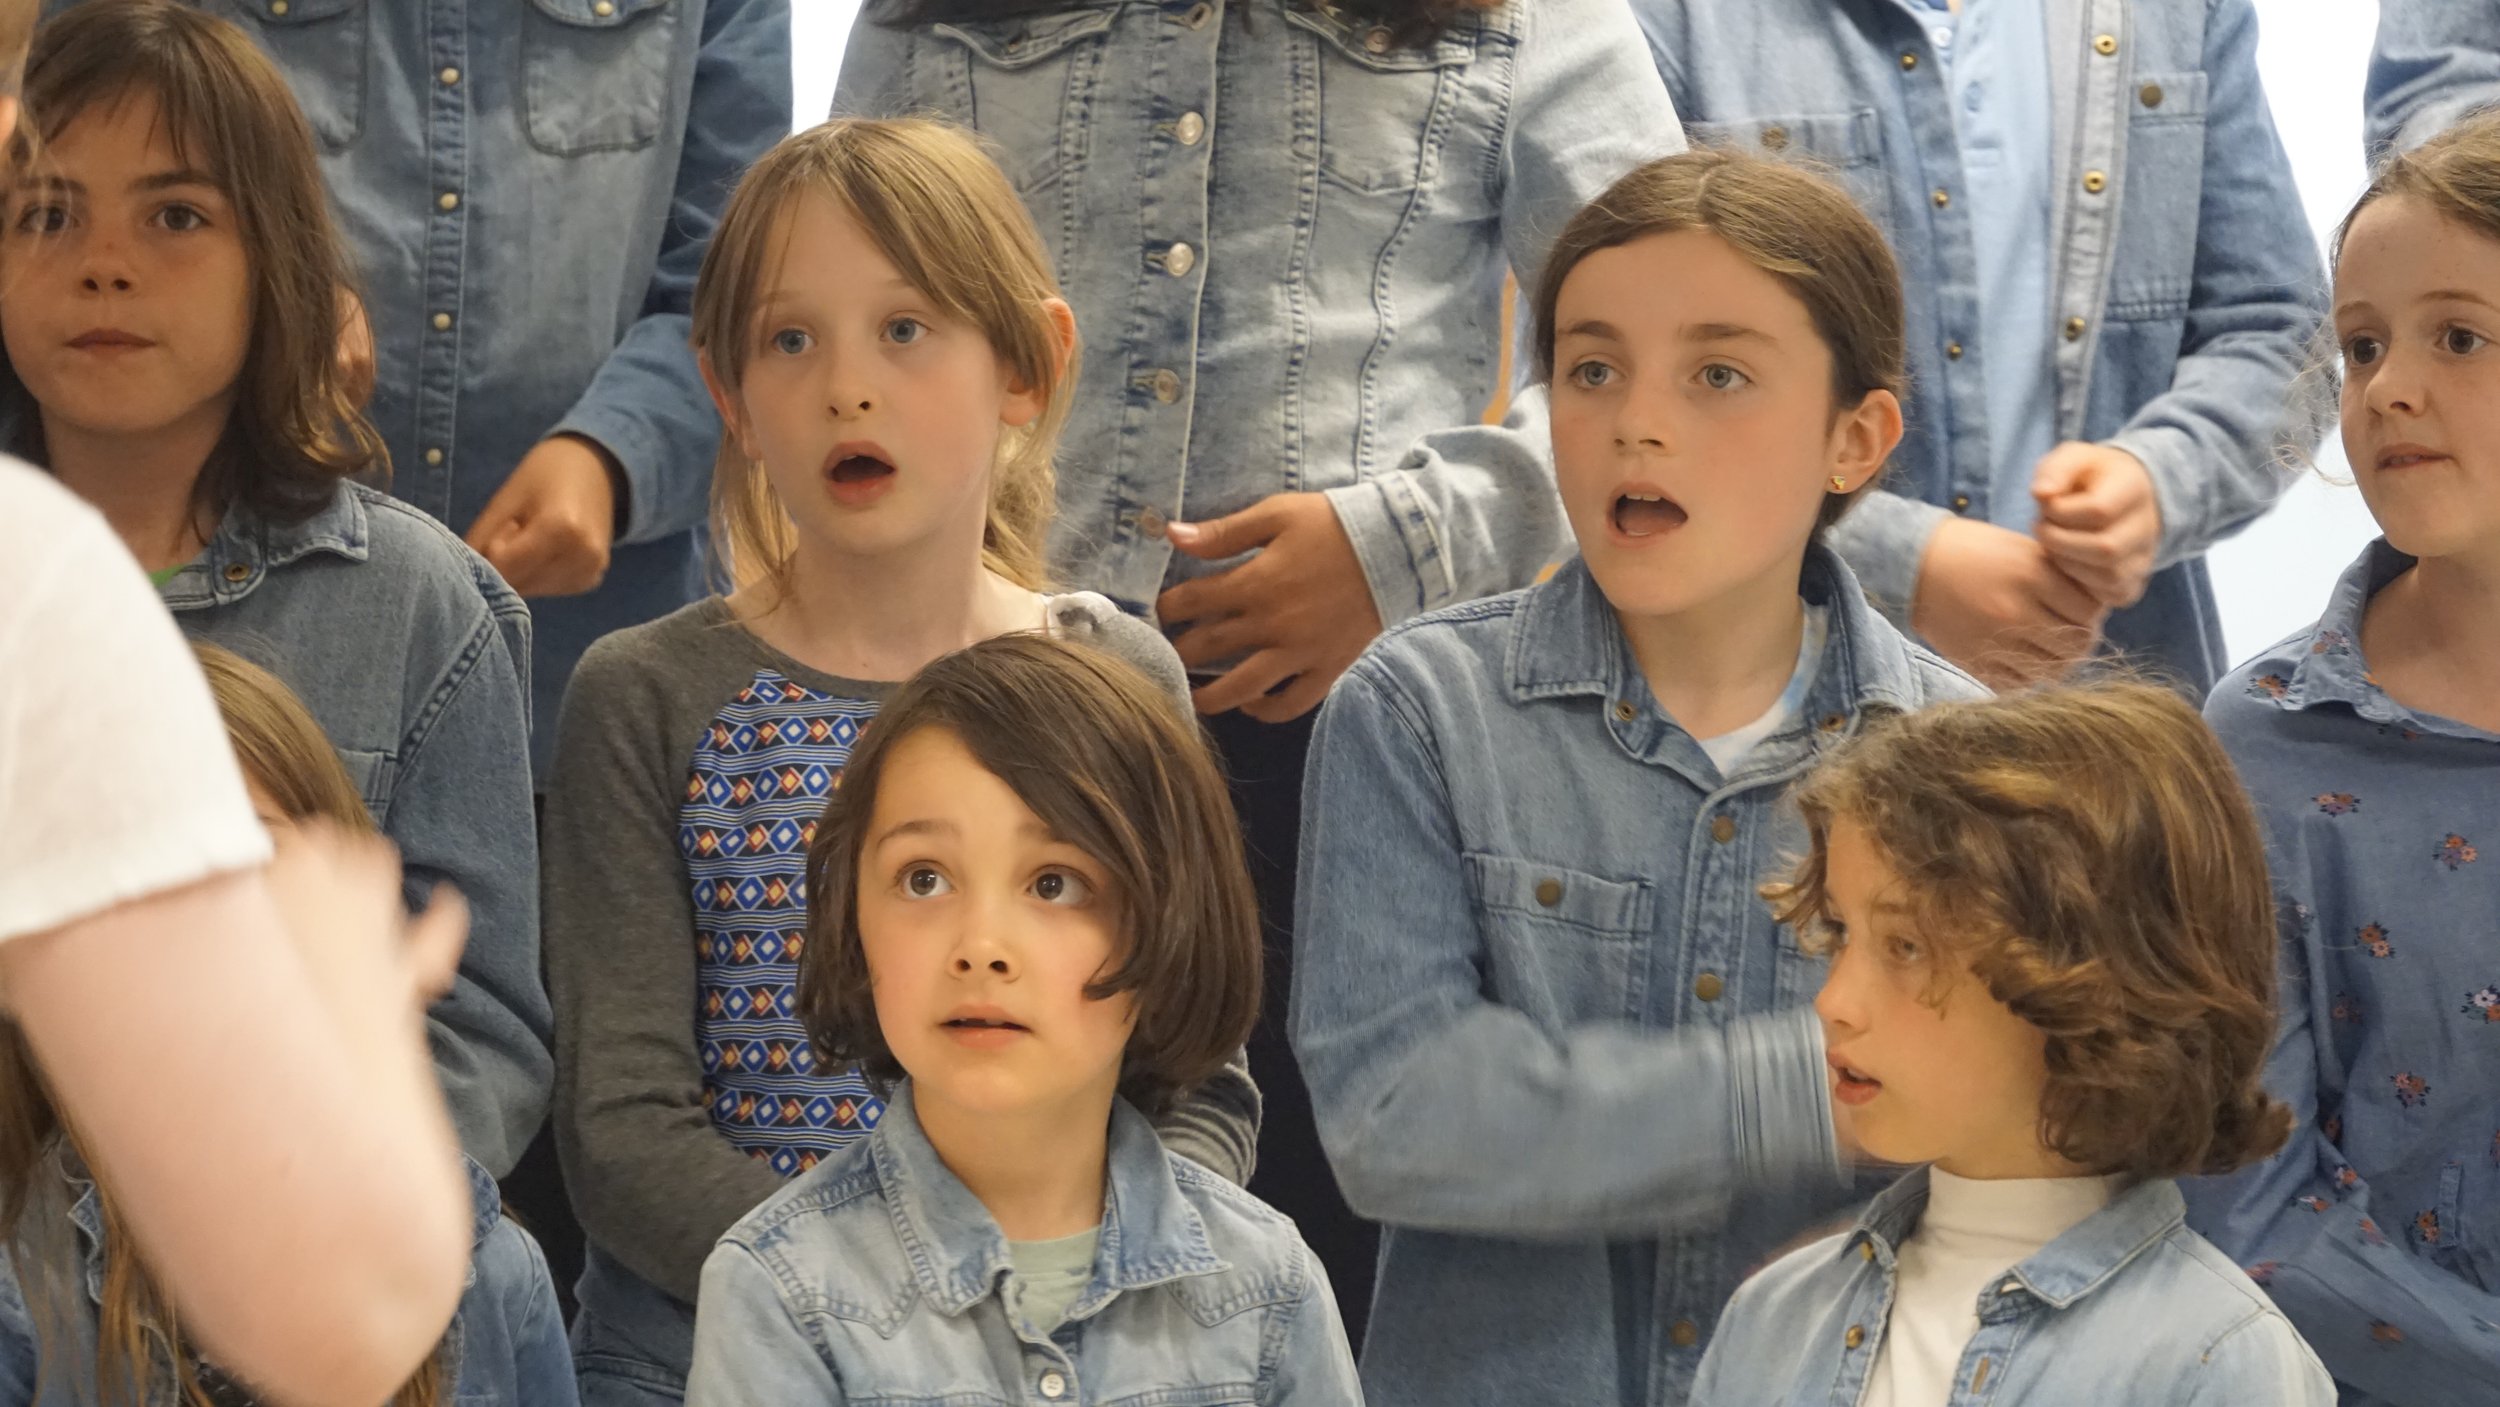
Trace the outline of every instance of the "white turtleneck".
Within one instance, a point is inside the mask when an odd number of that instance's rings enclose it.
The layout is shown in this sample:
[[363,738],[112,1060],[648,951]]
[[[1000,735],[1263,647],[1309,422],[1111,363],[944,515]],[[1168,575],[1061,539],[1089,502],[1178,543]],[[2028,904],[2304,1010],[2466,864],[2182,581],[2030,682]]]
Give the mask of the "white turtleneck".
[[1898,1249],[1895,1297],[1862,1407],[1941,1407],[1950,1400],[1960,1360],[1979,1327],[1976,1308],[1978,1297],[2014,1267],[2108,1204],[2124,1180],[2112,1177],[1973,1181],[1930,1167],[1929,1198],[1918,1225]]

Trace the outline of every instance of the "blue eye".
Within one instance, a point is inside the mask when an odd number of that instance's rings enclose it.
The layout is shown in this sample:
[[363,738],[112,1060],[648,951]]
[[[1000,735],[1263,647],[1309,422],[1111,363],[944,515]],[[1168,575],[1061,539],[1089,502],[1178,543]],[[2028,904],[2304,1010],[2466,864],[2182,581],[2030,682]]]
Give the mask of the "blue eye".
[[1595,390],[1610,384],[1617,374],[1614,369],[1601,362],[1587,361],[1574,366],[1569,372],[1567,378],[1571,383],[1583,389]]
[[893,319],[886,327],[889,340],[901,345],[909,345],[925,338],[930,329],[919,320],[907,317]]
[[812,339],[806,332],[793,328],[785,328],[773,333],[769,340],[774,350],[786,355],[796,356],[805,352],[812,344]]
[[1724,363],[1711,363],[1702,368],[1700,375],[1704,384],[1714,390],[1728,391],[1750,383],[1750,379],[1737,369]]

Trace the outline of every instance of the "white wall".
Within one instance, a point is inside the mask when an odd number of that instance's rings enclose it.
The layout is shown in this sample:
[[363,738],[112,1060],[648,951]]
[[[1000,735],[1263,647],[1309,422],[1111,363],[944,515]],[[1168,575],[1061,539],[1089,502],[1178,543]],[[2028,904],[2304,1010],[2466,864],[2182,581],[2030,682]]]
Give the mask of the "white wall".
[[[2277,120],[2316,232],[2330,231],[2363,183],[2360,107],[2363,71],[2375,31],[2377,0],[2255,0],[2262,26],[2260,61]],[[2304,475],[2273,513],[2211,554],[2226,634],[2234,659],[2248,655],[2314,619],[2334,578],[2374,532],[2339,451],[2331,440],[2319,457],[2318,471]],[[858,8],[858,0],[793,0],[793,63],[796,122],[802,126],[822,119],[829,109],[843,41]]]

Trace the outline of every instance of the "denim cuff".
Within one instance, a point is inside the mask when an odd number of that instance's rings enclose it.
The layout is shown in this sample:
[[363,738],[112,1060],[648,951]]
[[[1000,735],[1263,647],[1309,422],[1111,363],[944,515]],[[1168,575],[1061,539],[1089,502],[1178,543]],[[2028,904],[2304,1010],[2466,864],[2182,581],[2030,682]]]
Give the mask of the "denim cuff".
[[[2182,431],[2163,427],[2146,427],[2122,432],[2103,443],[2137,458],[2145,467],[2152,482],[2161,522],[2154,567],[2156,572],[2204,553],[2224,532],[2217,532],[2209,502],[2208,481],[2217,473],[2247,473],[2253,478],[2269,474],[2282,481],[2271,490],[2277,496],[2289,480],[2270,466],[2252,466],[2246,470],[2216,469],[2211,456],[2201,455],[2193,438]],[[2251,483],[2252,496],[2266,502],[2266,485]]]
[[1920,568],[1928,542],[1941,523],[1954,515],[1940,507],[1887,491],[1871,491],[1828,531],[1828,543],[1855,573],[1870,602],[1884,618],[1909,634]]
[[1731,1087],[1730,1110],[1739,1165],[1750,1181],[1775,1184],[1800,1182],[1839,1184],[1846,1180],[1833,1125],[1824,1041],[1819,1020],[1810,1009],[1733,1023],[1726,1031]]
[[1456,598],[1454,586],[1437,593],[1429,588],[1422,564],[1443,560],[1437,535],[1405,472],[1392,472],[1326,491],[1361,565],[1383,629]]
[[654,521],[655,506],[663,500],[656,478],[663,453],[647,422],[587,396],[541,438],[571,433],[594,442],[615,459],[623,471],[626,500],[620,505],[618,545],[642,542],[664,535]]

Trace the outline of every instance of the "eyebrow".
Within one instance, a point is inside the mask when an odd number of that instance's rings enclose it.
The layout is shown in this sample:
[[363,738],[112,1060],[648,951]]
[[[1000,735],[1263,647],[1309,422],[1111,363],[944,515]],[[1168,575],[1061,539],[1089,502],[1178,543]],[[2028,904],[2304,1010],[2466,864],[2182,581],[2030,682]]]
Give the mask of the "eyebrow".
[[[915,836],[943,836],[949,838],[961,838],[961,828],[952,821],[939,818],[917,818],[897,823],[874,836],[869,845],[871,851],[894,840]],[[1029,818],[1019,823],[1017,830],[1020,835],[1056,843],[1064,843],[1053,829],[1037,818]]]
[[[189,167],[150,174],[130,183],[129,190],[150,193],[176,188],[196,186],[221,191],[218,181],[207,174]],[[20,183],[20,190],[32,188],[82,195],[88,193],[85,183],[55,173]]]
[[1762,331],[1740,325],[1721,323],[1703,323],[1688,326],[1683,331],[1686,340],[1698,342],[1738,341],[1748,340],[1772,345],[1776,340]]
[[[2417,304],[2448,302],[2462,302],[2500,311],[2489,299],[2473,291],[2459,288],[2431,290],[2418,296],[2412,301]],[[2366,300],[2354,300],[2337,305],[2334,315],[2339,318],[2365,311],[2375,311],[2376,305]]]
[[1622,334],[1611,324],[1601,320],[1590,319],[1577,322],[1563,329],[1559,337],[1584,336],[1620,342],[1624,340]]

